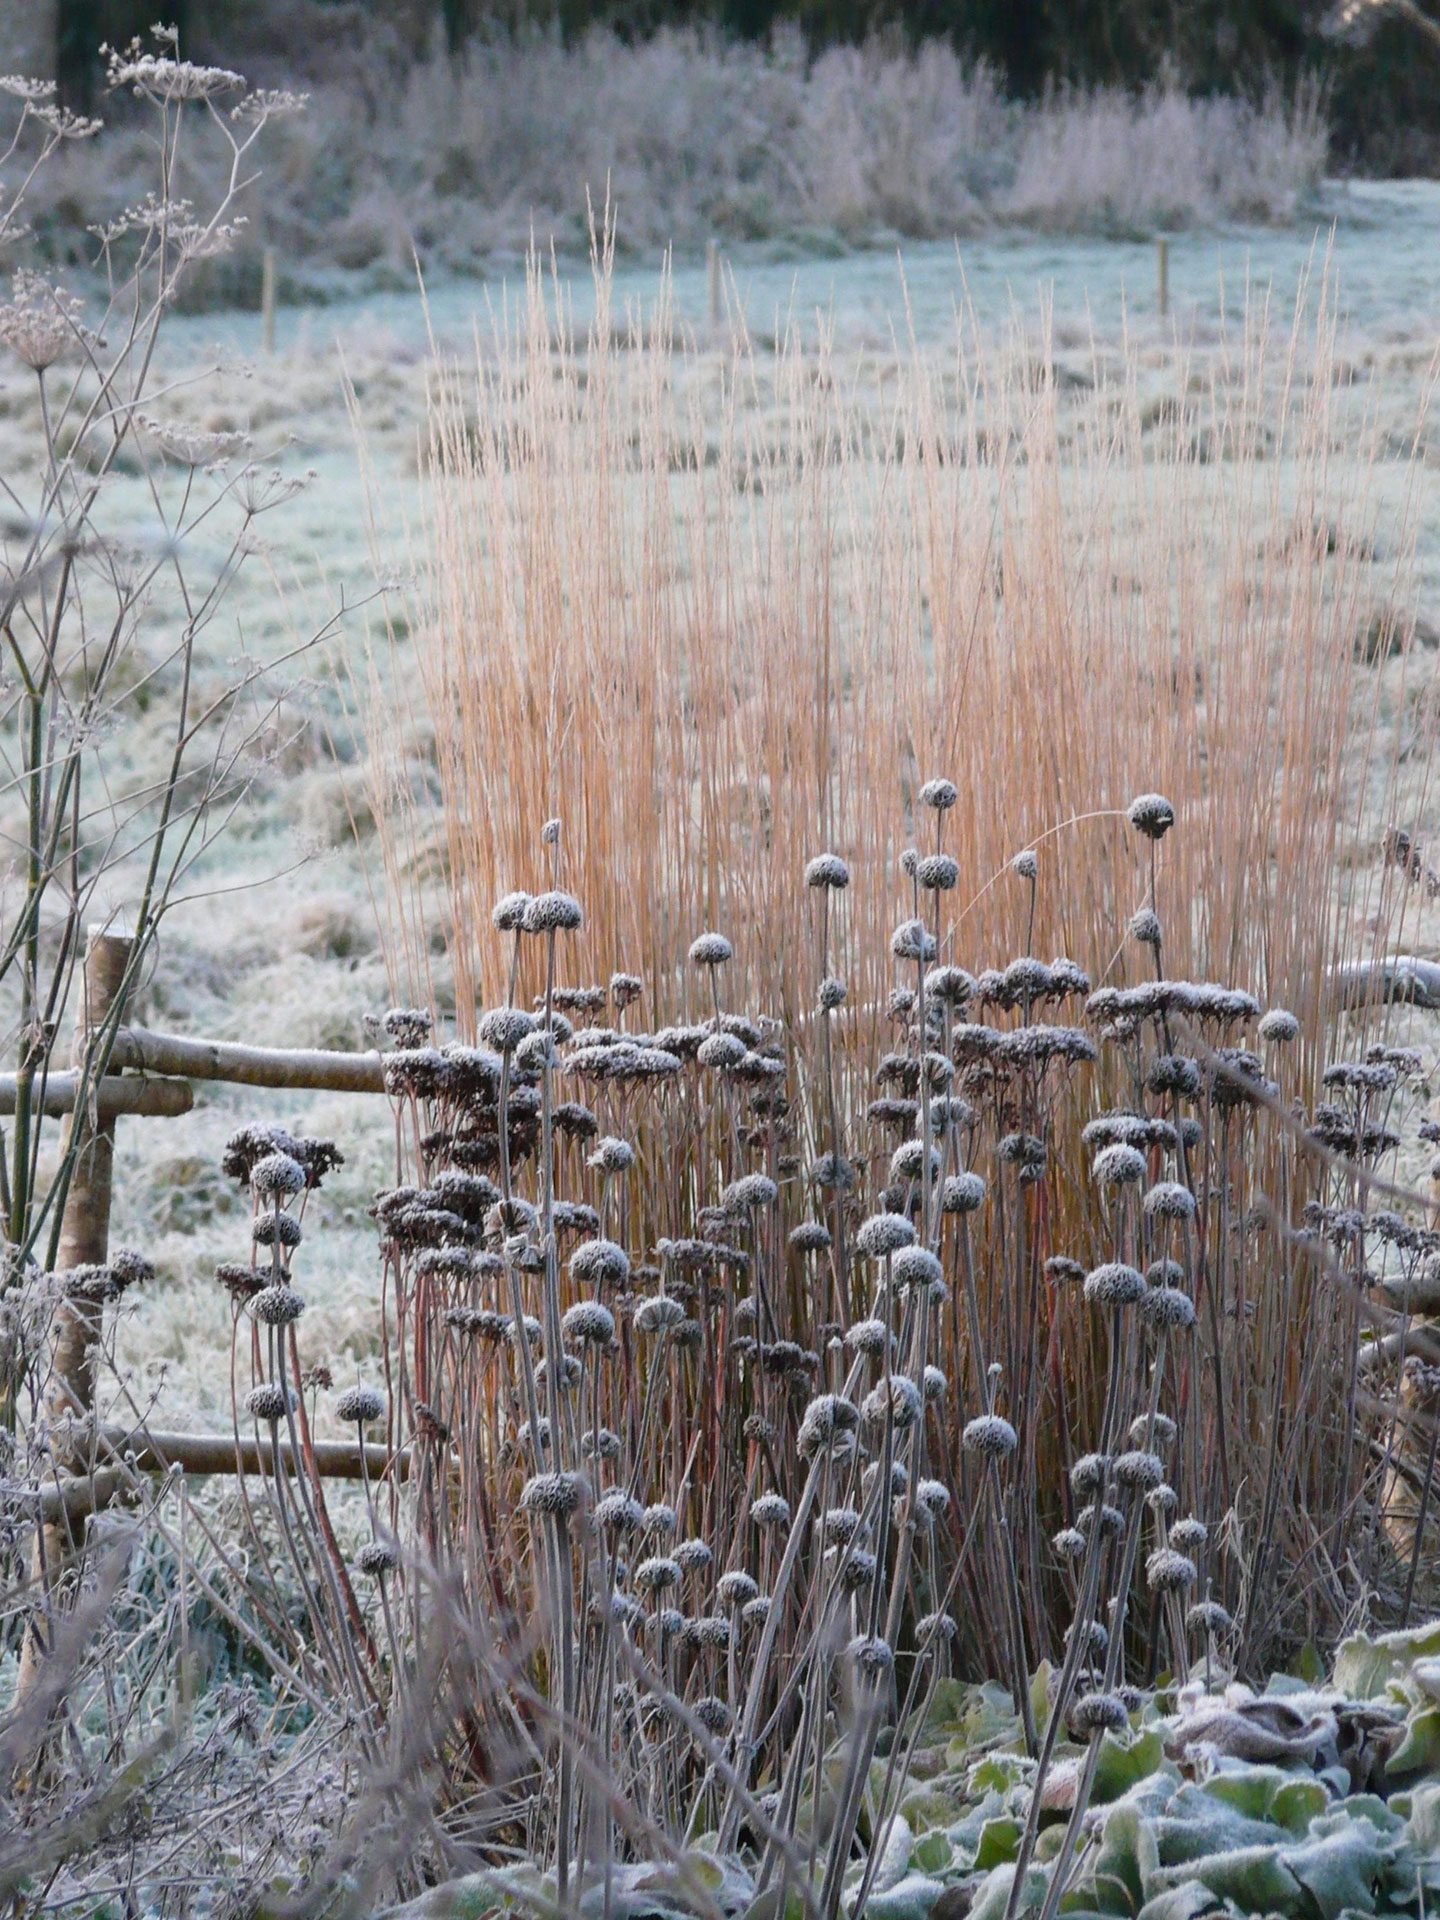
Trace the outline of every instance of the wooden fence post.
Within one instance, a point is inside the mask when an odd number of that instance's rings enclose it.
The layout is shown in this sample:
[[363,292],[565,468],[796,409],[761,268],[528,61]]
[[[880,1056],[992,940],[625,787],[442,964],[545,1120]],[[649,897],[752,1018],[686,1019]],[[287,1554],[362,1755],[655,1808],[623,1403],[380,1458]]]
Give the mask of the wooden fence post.
[[[87,1106],[80,1106],[66,1119],[61,1153],[74,1141],[76,1154],[58,1242],[57,1269],[103,1263],[107,1260],[115,1131],[115,1117],[92,1119]],[[57,1310],[47,1404],[52,1423],[87,1419],[93,1412],[96,1375],[94,1349],[101,1336],[102,1303],[74,1299],[62,1303]],[[92,1034],[112,1011],[123,986],[133,947],[131,938],[92,928],[88,936],[71,1063],[83,1067]],[[48,1640],[57,1576],[69,1556],[70,1534],[67,1524],[43,1523],[37,1527],[32,1571],[39,1590],[39,1602],[25,1635],[18,1678],[18,1697],[23,1698],[35,1682]]]

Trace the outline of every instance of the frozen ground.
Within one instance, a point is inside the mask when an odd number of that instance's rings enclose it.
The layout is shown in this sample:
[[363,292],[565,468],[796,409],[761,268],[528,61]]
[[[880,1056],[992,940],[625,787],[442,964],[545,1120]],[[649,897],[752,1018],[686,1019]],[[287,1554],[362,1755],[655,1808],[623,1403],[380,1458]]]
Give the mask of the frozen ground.
[[[1180,235],[1169,242],[1170,316],[1158,317],[1151,245],[1010,237],[819,260],[736,254],[726,261],[726,291],[762,358],[787,326],[826,336],[845,365],[954,350],[957,313],[968,307],[990,340],[1019,324],[1034,341],[1048,329],[1057,380],[1080,391],[1131,342],[1140,378],[1160,405],[1240,332],[1268,300],[1278,341],[1287,338],[1293,305],[1328,281],[1339,317],[1339,362],[1354,417],[1373,420],[1394,458],[1375,469],[1382,537],[1414,475],[1421,489],[1415,599],[1419,613],[1440,628],[1440,438],[1409,460],[1440,331],[1440,183],[1387,183],[1328,188],[1322,218],[1292,229]],[[240,587],[215,647],[217,675],[229,648],[277,654],[339,604],[370,592],[377,564],[405,571],[422,513],[417,458],[431,336],[443,353],[464,352],[524,290],[515,282],[454,281],[415,295],[384,295],[280,313],[276,353],[263,354],[257,314],[176,317],[170,325],[167,370],[199,377],[175,393],[171,410],[209,428],[245,428],[290,470],[314,469],[312,484],[265,522],[266,554]],[[155,1025],[285,1044],[361,1045],[361,1018],[387,1001],[361,862],[349,840],[346,803],[363,806],[359,744],[349,737],[334,682],[318,670],[295,704],[296,734],[277,755],[207,883],[218,891],[176,916],[140,1013]],[[223,1356],[228,1309],[210,1277],[215,1259],[244,1255],[244,1205],[222,1193],[214,1166],[236,1116],[262,1114],[336,1136],[350,1156],[297,1263],[311,1307],[304,1323],[306,1360],[328,1359],[340,1378],[373,1356],[373,1239],[363,1210],[386,1165],[387,1120],[380,1103],[324,1097],[298,1102],[202,1091],[195,1113],[182,1121],[122,1122],[119,1237],[136,1240],[161,1258],[163,1282],[141,1302],[124,1339],[138,1400],[157,1396],[166,1423],[214,1421],[227,1403]],[[674,314],[693,336],[700,373],[729,352],[729,324],[717,336],[707,325],[705,268],[690,265],[673,275]],[[0,459],[25,459],[28,396],[16,371],[0,379]],[[624,266],[615,275],[616,308],[649,306],[657,272]],[[351,616],[335,649],[336,666],[363,670],[367,616]],[[587,273],[563,271],[576,329],[584,331],[594,304]],[[123,480],[112,510],[127,511]]]

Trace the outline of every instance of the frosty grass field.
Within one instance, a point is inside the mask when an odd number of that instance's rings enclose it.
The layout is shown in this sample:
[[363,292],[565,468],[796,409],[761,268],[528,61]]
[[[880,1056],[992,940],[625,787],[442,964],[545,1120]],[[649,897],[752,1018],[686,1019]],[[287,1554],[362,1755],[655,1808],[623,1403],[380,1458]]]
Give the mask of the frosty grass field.
[[[1287,340],[1296,299],[1315,303],[1326,280],[1338,314],[1337,369],[1354,421],[1379,434],[1377,556],[1383,560],[1386,527],[1414,526],[1413,605],[1421,619],[1440,628],[1440,443],[1421,419],[1440,334],[1440,183],[1329,183],[1319,211],[1288,229],[1181,233],[1169,242],[1170,317],[1158,317],[1151,244],[1009,236],[820,259],[737,254],[726,260],[728,319],[718,335],[707,326],[704,264],[673,271],[676,328],[693,336],[696,377],[729,356],[742,325],[760,372],[787,328],[830,345],[838,378],[909,355],[954,355],[958,314],[969,308],[986,338],[1046,341],[1061,394],[1086,392],[1129,342],[1155,416],[1198,370],[1226,357],[1265,307],[1279,347]],[[279,313],[275,354],[264,355],[256,313],[174,316],[168,334],[166,370],[184,382],[172,406],[207,429],[248,429],[257,452],[314,478],[291,503],[265,520],[267,567],[246,573],[211,643],[217,671],[235,652],[276,657],[339,604],[372,592],[378,567],[403,582],[421,540],[420,448],[430,354],[467,356],[505,310],[524,306],[523,272],[506,283],[462,281]],[[152,1026],[282,1045],[364,1046],[362,1019],[388,1004],[364,860],[348,832],[349,808],[364,814],[363,748],[327,673],[314,661],[274,755],[198,899],[171,921],[139,1013]],[[395,1174],[386,1103],[333,1096],[266,1096],[202,1087],[187,1118],[121,1122],[115,1237],[150,1249],[161,1272],[121,1338],[134,1400],[168,1427],[228,1425],[228,1310],[211,1277],[215,1260],[243,1257],[249,1204],[219,1180],[220,1145],[240,1117],[261,1116],[339,1140],[348,1164],[320,1195],[306,1262],[308,1359],[329,1359],[339,1380],[373,1350],[375,1268],[369,1196]],[[11,457],[29,397],[25,370],[8,366],[0,380],[0,458]],[[616,267],[614,311],[649,309],[658,289],[654,265]],[[593,284],[581,263],[557,270],[564,302],[581,337],[593,313]],[[350,617],[332,651],[341,667],[361,671],[374,613]]]

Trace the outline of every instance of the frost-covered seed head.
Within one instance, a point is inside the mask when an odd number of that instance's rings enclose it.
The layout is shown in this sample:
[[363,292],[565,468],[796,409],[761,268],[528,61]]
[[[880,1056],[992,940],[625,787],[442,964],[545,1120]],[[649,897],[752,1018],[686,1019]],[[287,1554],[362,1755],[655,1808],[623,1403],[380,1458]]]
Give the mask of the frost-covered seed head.
[[1196,1319],[1195,1308],[1188,1294],[1178,1288],[1166,1286],[1149,1289],[1139,1303],[1142,1318],[1155,1330],[1167,1332],[1182,1331],[1194,1326]]
[[748,1050],[743,1040],[733,1034],[721,1032],[709,1035],[699,1046],[696,1056],[699,1065],[710,1070],[723,1070],[738,1066],[747,1056]]
[[266,1325],[275,1326],[287,1325],[297,1320],[304,1311],[305,1303],[303,1297],[296,1291],[284,1285],[272,1285],[266,1287],[251,1298],[248,1304],[251,1315]]
[[976,1173],[968,1171],[946,1178],[941,1189],[940,1203],[942,1211],[949,1214],[967,1214],[976,1210],[983,1204],[986,1192],[986,1185],[983,1177]]
[[892,1275],[895,1285],[902,1290],[913,1288],[928,1292],[933,1301],[943,1301],[947,1293],[943,1269],[939,1258],[926,1248],[915,1245],[900,1250],[892,1259]]
[[792,1250],[802,1255],[828,1251],[833,1243],[830,1231],[819,1222],[807,1221],[799,1224],[790,1231],[788,1243]]
[[894,1373],[874,1388],[863,1403],[862,1412],[872,1427],[882,1428],[888,1413],[893,1428],[898,1431],[905,1431],[917,1424],[923,1414],[923,1398],[914,1381],[904,1374]]
[[810,888],[842,890],[849,885],[850,875],[847,865],[840,857],[832,853],[826,853],[814,857],[807,864],[804,871],[805,884]]
[[1257,1031],[1261,1039],[1272,1044],[1288,1044],[1298,1037],[1300,1025],[1295,1015],[1286,1009],[1276,1007],[1266,1012],[1259,1022]]
[[871,1357],[882,1357],[893,1343],[893,1336],[887,1322],[878,1318],[868,1318],[853,1324],[844,1337],[845,1343],[852,1351]]
[[684,1574],[706,1571],[714,1561],[712,1551],[706,1542],[699,1538],[691,1538],[677,1543],[671,1555]]
[[721,1604],[728,1608],[737,1609],[758,1595],[759,1589],[758,1584],[750,1574],[739,1569],[729,1571],[722,1575],[717,1583],[717,1596]]
[[500,1054],[513,1053],[516,1047],[534,1031],[537,1023],[534,1015],[522,1009],[513,1007],[497,1007],[486,1012],[480,1021],[479,1036],[485,1046]]
[[597,1302],[581,1301],[569,1308],[562,1318],[562,1329],[565,1339],[578,1345],[608,1346],[615,1334],[615,1320],[609,1310]]
[[497,930],[504,932],[518,931],[522,926],[530,897],[526,892],[516,890],[506,894],[498,901],[492,911],[492,921]]
[[844,982],[835,977],[829,977],[821,981],[817,996],[817,1003],[821,1011],[827,1013],[837,1010],[845,1001],[848,995],[848,990]]
[[859,1251],[866,1259],[879,1260],[913,1244],[916,1238],[914,1226],[905,1216],[892,1213],[878,1213],[867,1218],[857,1231],[856,1244]]
[[769,1492],[758,1497],[753,1503],[751,1509],[751,1519],[758,1527],[788,1527],[791,1519],[791,1509],[788,1501],[777,1492]]
[[1129,1439],[1133,1446],[1157,1449],[1168,1447],[1173,1441],[1177,1431],[1175,1422],[1167,1415],[1158,1411],[1153,1415],[1139,1415],[1132,1423],[1129,1430]]
[[917,1641],[922,1648],[929,1642],[951,1642],[958,1632],[957,1624],[951,1615],[944,1613],[930,1613],[919,1617],[915,1629]]
[[967,1423],[962,1434],[962,1447],[989,1460],[999,1461],[1009,1458],[1015,1451],[1019,1440],[1011,1423],[1000,1416],[991,1414],[978,1416]]
[[1175,1513],[1178,1507],[1178,1496],[1174,1488],[1167,1483],[1163,1483],[1146,1496],[1147,1505],[1155,1512],[1167,1518]]
[[855,1666],[857,1674],[868,1680],[876,1681],[888,1675],[893,1668],[894,1656],[889,1643],[879,1636],[861,1635],[851,1640],[846,1649],[846,1655]]
[[925,1400],[932,1405],[942,1400],[947,1392],[948,1382],[945,1373],[939,1368],[933,1365],[926,1365],[922,1377],[922,1388]]
[[1126,1491],[1143,1495],[1152,1491],[1164,1481],[1164,1464],[1156,1454],[1142,1449],[1133,1449],[1119,1455],[1114,1462],[1114,1474],[1117,1485]]
[[929,962],[935,958],[938,950],[935,938],[919,919],[902,922],[892,933],[890,945],[892,954],[898,960],[912,962]]
[[1022,880],[1033,881],[1038,877],[1038,860],[1034,849],[1025,849],[1013,856],[1010,864],[1013,872]]
[[630,1276],[630,1261],[623,1248],[608,1239],[598,1238],[583,1243],[572,1253],[569,1263],[570,1274],[577,1283],[599,1286],[622,1287]]
[[1169,1530],[1168,1544],[1178,1552],[1191,1556],[1199,1552],[1208,1541],[1208,1527],[1196,1517],[1191,1516],[1175,1520]]
[[1080,1696],[1072,1703],[1068,1716],[1069,1729],[1080,1739],[1089,1740],[1107,1733],[1122,1733],[1129,1724],[1129,1714],[1123,1700],[1113,1693],[1091,1692]]
[[563,1518],[573,1514],[583,1503],[586,1489],[583,1477],[576,1473],[552,1472],[536,1474],[527,1481],[521,1494],[520,1507],[527,1512]]
[[588,1158],[587,1164],[608,1174],[625,1173],[635,1165],[635,1151],[628,1141],[612,1136],[605,1136],[598,1141],[594,1150]]
[[533,897],[525,907],[522,925],[526,933],[535,935],[578,930],[583,923],[583,913],[579,902],[567,892],[554,889]]
[[1059,1531],[1053,1536],[1052,1544],[1056,1552],[1064,1559],[1076,1560],[1083,1554],[1085,1546],[1085,1535],[1075,1528],[1066,1528]]
[[637,1332],[646,1335],[655,1335],[670,1331],[679,1326],[686,1316],[684,1307],[680,1301],[663,1294],[644,1297],[635,1308],[634,1323]]
[[693,965],[712,969],[728,963],[733,957],[733,946],[725,936],[716,932],[708,932],[700,935],[692,943],[689,950],[689,959]]
[[1085,1279],[1084,1292],[1087,1303],[1102,1307],[1122,1307],[1135,1304],[1143,1298],[1147,1290],[1143,1276],[1136,1269],[1121,1262],[1110,1262],[1093,1269]]
[[1132,827],[1145,837],[1155,841],[1161,840],[1175,821],[1174,808],[1167,799],[1157,793],[1146,793],[1133,799],[1127,810],[1127,817]]
[[1072,1491],[1081,1501],[1091,1499],[1103,1490],[1109,1473],[1109,1462],[1104,1456],[1092,1452],[1075,1459],[1070,1470],[1069,1478]]
[[1149,1188],[1144,1197],[1143,1207],[1146,1214],[1155,1219],[1178,1221],[1186,1221],[1193,1217],[1196,1205],[1193,1193],[1181,1183],[1172,1181],[1161,1181]]
[[343,1391],[334,1402],[335,1417],[342,1422],[364,1425],[379,1419],[385,1412],[385,1399],[375,1388],[357,1384]]
[[1118,1142],[1100,1150],[1092,1164],[1092,1176],[1099,1185],[1117,1188],[1124,1185],[1135,1184],[1144,1179],[1146,1171],[1145,1155],[1132,1146]]
[[724,1701],[715,1696],[704,1696],[695,1702],[690,1710],[695,1719],[709,1735],[715,1738],[723,1737],[729,1730],[733,1717],[730,1709]]
[[753,1173],[741,1177],[730,1184],[722,1195],[722,1203],[726,1208],[737,1212],[762,1208],[773,1204],[778,1196],[777,1184],[764,1173]]
[[306,1183],[305,1170],[299,1161],[284,1153],[272,1153],[264,1156],[255,1162],[250,1171],[250,1184],[256,1195],[269,1199],[282,1199],[294,1196],[304,1190]]
[[1186,1615],[1186,1625],[1193,1632],[1220,1635],[1229,1631],[1233,1623],[1229,1614],[1223,1606],[1213,1601],[1202,1601],[1190,1607]]
[[643,1525],[646,1532],[662,1538],[668,1538],[674,1535],[678,1527],[678,1519],[674,1508],[663,1502],[657,1502],[645,1507],[643,1515]]
[[1150,1554],[1146,1562],[1147,1583],[1153,1592],[1184,1594],[1193,1588],[1197,1575],[1195,1564],[1188,1556],[1171,1548],[1161,1548]]
[[935,892],[952,890],[956,886],[959,876],[959,864],[953,857],[942,853],[932,853],[921,858],[918,863],[915,878],[922,889]]
[[643,1525],[644,1510],[639,1501],[620,1491],[604,1494],[597,1502],[591,1515],[597,1528],[617,1534],[638,1532]]
[[246,1409],[256,1421],[276,1423],[285,1418],[287,1413],[295,1404],[296,1396],[275,1382],[267,1382],[252,1388],[246,1396]]
[[939,812],[947,811],[955,806],[958,799],[958,790],[950,780],[942,778],[930,778],[921,786],[918,796],[920,803]]
[[634,1573],[634,1584],[638,1592],[653,1594],[668,1591],[679,1585],[683,1571],[671,1556],[653,1556],[640,1562]]
[[933,1479],[922,1479],[917,1482],[914,1495],[915,1503],[921,1513],[932,1519],[944,1514],[950,1505],[950,1494],[943,1482]]
[[1130,936],[1140,944],[1156,949],[1161,945],[1162,935],[1161,923],[1158,916],[1152,908],[1146,907],[1136,912],[1132,917],[1129,925]]
[[393,1543],[385,1541],[372,1541],[362,1546],[355,1555],[354,1566],[362,1576],[378,1579],[397,1569],[401,1563],[398,1549]]

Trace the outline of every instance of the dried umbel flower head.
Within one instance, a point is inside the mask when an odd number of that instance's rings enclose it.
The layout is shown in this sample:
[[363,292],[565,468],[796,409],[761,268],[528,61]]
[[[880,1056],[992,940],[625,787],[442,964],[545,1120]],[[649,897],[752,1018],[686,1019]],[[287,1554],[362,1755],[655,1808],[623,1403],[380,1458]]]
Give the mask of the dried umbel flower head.
[[880,1383],[866,1398],[862,1407],[863,1417],[872,1428],[881,1429],[888,1417],[895,1431],[904,1431],[916,1425],[923,1416],[923,1395],[914,1381],[907,1375],[894,1373]]
[[1114,1693],[1092,1692],[1082,1695],[1074,1701],[1069,1710],[1068,1723],[1072,1732],[1081,1740],[1095,1739],[1106,1733],[1122,1733],[1129,1724],[1129,1714],[1124,1701]]
[[972,976],[962,968],[952,964],[935,967],[926,977],[925,987],[927,1001],[953,1010],[964,1006],[975,993],[975,982]]
[[288,1286],[271,1284],[249,1299],[248,1308],[253,1317],[264,1324],[277,1327],[291,1324],[302,1315],[305,1305],[303,1297]]
[[1177,1551],[1188,1556],[1198,1553],[1208,1543],[1209,1531],[1204,1522],[1193,1516],[1174,1520],[1170,1528],[1168,1544]]
[[923,1370],[921,1383],[924,1396],[927,1402],[933,1405],[944,1400],[948,1389],[948,1380],[944,1372],[936,1366],[927,1364]]
[[1153,841],[1159,841],[1175,822],[1174,808],[1164,796],[1156,793],[1145,793],[1133,799],[1127,810],[1127,817],[1132,827],[1143,836]]
[[118,1296],[133,1286],[148,1284],[154,1280],[156,1271],[153,1262],[137,1250],[120,1246],[108,1256],[111,1291]]
[[559,889],[552,889],[531,898],[525,907],[521,924],[524,932],[533,935],[546,935],[561,931],[576,931],[583,924],[583,913],[579,902],[569,893]]
[[238,1301],[247,1300],[260,1292],[270,1284],[271,1274],[247,1264],[231,1262],[221,1262],[215,1267],[215,1280],[222,1286]]
[[1072,1622],[1065,1635],[1067,1647],[1075,1639],[1078,1633],[1087,1658],[1091,1660],[1103,1658],[1108,1648],[1109,1636],[1107,1629],[1097,1620],[1090,1620],[1082,1626],[1077,1622]]
[[652,1556],[640,1562],[634,1573],[634,1584],[637,1591],[649,1595],[670,1591],[681,1583],[682,1571],[677,1562],[669,1556]]
[[1032,882],[1036,880],[1038,873],[1038,862],[1036,852],[1032,849],[1026,849],[1017,853],[1011,860],[1011,870],[1022,880]]
[[764,1173],[753,1173],[737,1179],[727,1187],[722,1195],[722,1205],[736,1213],[763,1208],[773,1204],[778,1196],[777,1184]]
[[804,1255],[828,1251],[832,1245],[832,1237],[829,1229],[819,1222],[805,1221],[792,1228],[788,1238],[788,1243],[792,1251]]
[[920,803],[939,812],[944,812],[954,807],[958,798],[958,791],[953,782],[943,778],[931,778],[921,786],[918,796]]
[[804,878],[806,886],[816,889],[842,890],[849,886],[850,874],[847,865],[840,857],[832,853],[825,853],[812,858],[804,868]]
[[303,1229],[299,1220],[292,1214],[281,1212],[261,1215],[252,1223],[251,1238],[259,1246],[268,1247],[279,1246],[290,1251],[302,1243]]
[[893,1346],[893,1334],[887,1322],[878,1318],[867,1318],[853,1324],[844,1336],[844,1344],[855,1352],[872,1358],[884,1356]]
[[853,1403],[841,1395],[827,1393],[815,1397],[808,1404],[797,1435],[797,1446],[801,1456],[808,1459],[825,1448],[834,1448],[852,1438],[859,1425],[859,1413]]
[[1080,1558],[1085,1549],[1086,1536],[1076,1528],[1066,1528],[1059,1531],[1052,1537],[1052,1545],[1059,1556],[1063,1559],[1074,1560]]
[[338,1396],[334,1405],[335,1417],[342,1422],[364,1425],[379,1419],[386,1412],[384,1396],[372,1387],[358,1384],[347,1389]]
[[381,1019],[381,1029],[400,1049],[422,1048],[429,1039],[433,1027],[429,1013],[421,1009],[395,1007],[388,1010]]
[[733,957],[733,945],[724,935],[714,931],[701,934],[692,943],[689,949],[689,958],[692,964],[712,970],[729,962]]
[[1009,1458],[1017,1449],[1018,1439],[1012,1424],[1000,1416],[989,1414],[978,1416],[967,1423],[962,1434],[962,1445],[965,1450],[975,1453],[988,1460],[999,1461]]
[[917,1510],[927,1518],[933,1520],[941,1516],[948,1510],[951,1496],[948,1489],[943,1482],[933,1479],[921,1479],[916,1483],[914,1498]]
[[1161,946],[1162,934],[1161,924],[1158,916],[1152,908],[1146,907],[1136,912],[1132,917],[1129,926],[1130,936],[1140,944],[1153,948]]
[[1272,1044],[1288,1044],[1297,1038],[1300,1030],[1300,1023],[1294,1014],[1285,1009],[1276,1007],[1266,1012],[1259,1022],[1257,1032],[1262,1040]]
[[1090,1499],[1102,1491],[1109,1473],[1109,1460],[1097,1453],[1089,1453],[1078,1458],[1072,1465],[1069,1475],[1070,1485],[1075,1495],[1082,1500]]
[[824,1013],[833,1012],[843,1005],[848,995],[848,990],[844,982],[835,977],[828,977],[821,982],[817,995],[817,1004],[820,1011]]
[[609,985],[610,996],[617,1009],[622,1012],[640,998],[643,992],[643,981],[637,976],[623,972],[614,972],[611,977]]
[[851,1640],[845,1650],[846,1657],[852,1662],[858,1676],[868,1681],[877,1682],[889,1675],[894,1665],[894,1653],[888,1642],[876,1635],[860,1635]]
[[643,1528],[644,1510],[639,1501],[621,1491],[613,1491],[603,1495],[596,1503],[592,1510],[591,1518],[596,1528],[616,1534],[637,1533]]
[[355,1556],[354,1566],[362,1576],[379,1579],[399,1568],[400,1554],[397,1545],[387,1541],[372,1541],[361,1547]]
[[758,1583],[748,1572],[736,1569],[724,1573],[717,1583],[716,1593],[720,1604],[734,1611],[758,1596],[759,1590]]

